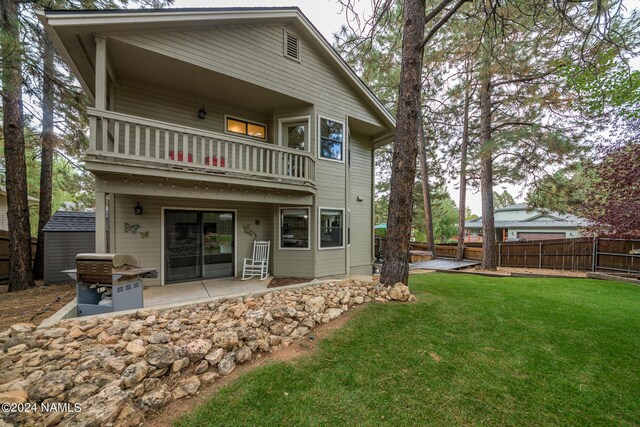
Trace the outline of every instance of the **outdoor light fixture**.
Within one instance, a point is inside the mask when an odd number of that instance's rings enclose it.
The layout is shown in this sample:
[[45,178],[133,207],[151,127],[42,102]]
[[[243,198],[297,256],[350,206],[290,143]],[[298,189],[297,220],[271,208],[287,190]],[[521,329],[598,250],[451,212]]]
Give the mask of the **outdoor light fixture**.
[[199,119],[204,120],[206,115],[206,110],[205,112],[204,106],[202,106],[198,113],[198,115]]
[[136,216],[142,215],[143,210],[139,203],[139,201],[136,206],[134,208],[134,212]]

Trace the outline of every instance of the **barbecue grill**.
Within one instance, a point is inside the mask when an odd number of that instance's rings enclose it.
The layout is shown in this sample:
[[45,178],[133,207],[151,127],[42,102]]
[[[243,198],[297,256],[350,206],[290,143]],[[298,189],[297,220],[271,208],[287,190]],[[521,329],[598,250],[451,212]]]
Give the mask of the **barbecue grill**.
[[123,254],[102,254],[90,253],[76,255],[76,269],[65,271],[76,280],[77,296],[77,316],[83,316],[106,313],[143,307],[143,278],[157,278],[157,269],[140,267],[139,262],[134,256]]

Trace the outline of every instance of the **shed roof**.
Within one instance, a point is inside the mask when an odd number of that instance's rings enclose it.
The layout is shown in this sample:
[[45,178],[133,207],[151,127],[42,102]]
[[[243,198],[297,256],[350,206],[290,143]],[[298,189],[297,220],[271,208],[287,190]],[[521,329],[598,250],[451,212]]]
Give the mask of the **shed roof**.
[[46,224],[43,230],[46,232],[95,232],[95,212],[79,212],[57,211]]

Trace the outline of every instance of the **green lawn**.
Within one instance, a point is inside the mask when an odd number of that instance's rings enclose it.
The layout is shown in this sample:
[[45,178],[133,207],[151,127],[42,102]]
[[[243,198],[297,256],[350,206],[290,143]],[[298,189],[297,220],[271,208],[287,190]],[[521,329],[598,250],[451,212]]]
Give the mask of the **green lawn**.
[[418,299],[417,303],[370,304],[343,329],[322,343],[313,355],[294,362],[271,364],[250,372],[224,388],[212,399],[178,422],[179,426],[242,425],[261,426],[292,425],[342,426],[361,425],[640,425],[640,287],[624,284],[583,279],[543,279],[501,278],[433,273],[411,277],[411,288]]

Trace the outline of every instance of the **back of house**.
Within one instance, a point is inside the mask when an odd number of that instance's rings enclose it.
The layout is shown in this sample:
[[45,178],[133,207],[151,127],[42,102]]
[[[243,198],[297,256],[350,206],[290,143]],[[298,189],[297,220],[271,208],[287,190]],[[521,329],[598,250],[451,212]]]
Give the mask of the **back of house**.
[[371,273],[373,254],[373,149],[394,140],[395,124],[390,114],[297,8],[230,8],[102,11],[44,11],[39,18],[94,105],[89,109],[91,142],[85,158],[87,168],[96,176],[96,251],[134,254],[143,266],[160,268],[160,284],[240,276],[244,258],[251,257],[254,240],[271,241],[270,272],[279,277],[324,277]]

